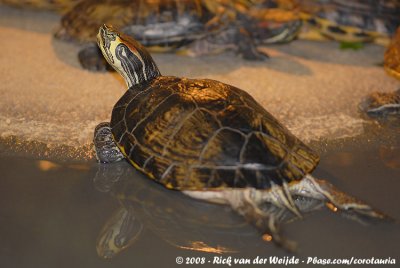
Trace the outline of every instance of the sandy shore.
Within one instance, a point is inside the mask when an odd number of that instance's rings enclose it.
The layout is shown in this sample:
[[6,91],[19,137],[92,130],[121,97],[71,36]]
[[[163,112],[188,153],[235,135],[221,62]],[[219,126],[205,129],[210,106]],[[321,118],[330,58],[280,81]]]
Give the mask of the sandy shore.
[[[153,55],[162,73],[169,75],[216,79],[239,87],[249,92],[269,111],[285,124],[294,134],[306,141],[354,136],[363,133],[366,121],[361,118],[357,106],[363,96],[373,91],[391,91],[397,88],[398,82],[386,75],[380,65],[383,60],[384,48],[376,45],[367,45],[364,49],[357,51],[348,50],[344,51],[338,49],[338,44],[334,42],[323,43],[304,41],[297,41],[286,45],[261,48],[270,54],[271,59],[265,62],[246,62],[232,53],[195,59],[167,54]],[[125,84],[116,74],[106,73],[93,73],[80,69],[76,56],[79,46],[54,40],[52,33],[58,24],[59,16],[49,13],[19,10],[0,6],[0,108],[0,138],[16,136],[22,139],[39,141],[49,145],[60,144],[78,147],[90,143],[94,128],[99,122],[108,121],[113,105],[125,91]]]

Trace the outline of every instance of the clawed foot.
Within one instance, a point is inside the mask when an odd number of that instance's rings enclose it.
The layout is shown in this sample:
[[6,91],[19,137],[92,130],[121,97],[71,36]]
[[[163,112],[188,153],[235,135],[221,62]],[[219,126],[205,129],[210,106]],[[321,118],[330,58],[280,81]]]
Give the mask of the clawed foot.
[[264,52],[259,50],[256,47],[250,46],[246,48],[248,49],[240,49],[239,53],[242,55],[243,59],[244,59],[252,61],[265,61],[269,59],[270,58],[268,54]]
[[96,128],[94,133],[94,137],[93,141],[97,159],[100,162],[104,163],[108,163],[117,162],[125,158],[119,149],[113,138],[110,126],[110,124],[106,122],[99,124]]
[[321,201],[323,198],[327,201],[326,206],[331,210],[335,212],[339,213],[347,217],[360,222],[366,224],[372,221],[390,220],[390,217],[389,217],[383,213],[376,210],[370,206],[359,200],[339,190],[327,181],[315,179],[308,175],[309,176],[302,180],[309,183],[309,189],[318,195],[319,193]]
[[376,222],[376,221],[389,220],[391,221],[392,219],[386,215],[380,212],[375,210],[369,206],[360,203],[354,206],[344,206],[339,204],[335,204],[331,202],[327,202],[326,205],[331,211],[338,213],[345,217],[358,222],[365,225]]

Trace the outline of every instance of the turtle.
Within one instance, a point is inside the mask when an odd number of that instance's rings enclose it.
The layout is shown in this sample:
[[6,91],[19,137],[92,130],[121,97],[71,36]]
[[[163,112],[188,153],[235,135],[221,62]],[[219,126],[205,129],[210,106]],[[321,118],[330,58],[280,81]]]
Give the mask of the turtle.
[[125,159],[149,178],[169,189],[179,191],[193,198],[219,204],[227,205],[266,234],[278,245],[290,251],[295,250],[295,246],[281,235],[276,217],[265,209],[269,204],[279,208],[284,208],[298,217],[303,216],[294,202],[296,195],[319,200],[327,204],[333,210],[361,220],[366,219],[386,220],[387,216],[355,198],[340,191],[327,181],[314,178],[310,174],[319,162],[319,155],[297,138],[250,95],[239,88],[214,80],[181,78],[173,76],[162,76],[150,53],[137,41],[110,26],[104,25],[99,28],[98,44],[106,60],[124,79],[128,88],[124,95],[118,100],[112,111],[110,122],[99,123],[94,132],[94,145],[98,161],[108,163]]
[[[112,70],[104,60],[95,43],[95,37],[98,29],[102,23],[108,23],[122,29],[126,34],[130,34],[154,52],[176,52],[181,55],[196,56],[215,54],[232,49],[248,60],[266,60],[269,56],[264,52],[256,49],[256,45],[285,42],[291,41],[298,33],[301,25],[300,20],[272,22],[279,11],[276,7],[269,16],[259,17],[253,16],[249,11],[259,0],[236,0],[232,1],[220,0],[160,0],[156,1],[146,0],[76,0],[68,2],[63,0],[51,1],[47,0],[25,1],[21,3],[13,0],[0,0],[8,4],[21,7],[31,6],[40,9],[47,9],[56,10],[63,14],[59,26],[54,35],[56,39],[75,42],[83,46],[78,53],[78,59],[82,67],[87,70],[96,71]],[[284,0],[263,0],[273,3],[278,3]]]
[[153,52],[174,52],[178,50],[178,54],[194,56],[219,53],[228,50],[235,50],[247,60],[267,60],[269,55],[256,49],[256,45],[264,43],[273,43],[293,39],[300,28],[299,21],[271,24],[247,15],[246,11],[254,0],[238,0],[232,1],[216,0],[164,0],[160,1],[140,0],[86,0],[78,3],[62,17],[60,26],[55,35],[58,39],[78,42],[84,44],[84,48],[79,52],[78,57],[83,68],[94,71],[101,70],[106,70],[106,65],[95,43],[97,29],[104,23],[112,24],[119,28],[125,33],[131,35]]
[[300,38],[317,40],[324,40],[329,39],[338,41],[343,43],[345,49],[347,44],[361,44],[367,42],[374,42],[378,44],[387,45],[391,37],[400,23],[400,2],[396,0],[357,0],[353,1],[335,0],[321,0],[317,1],[309,0],[298,0],[300,8],[300,16],[306,23],[308,27],[304,27],[304,32],[300,34]]
[[359,109],[366,114],[371,117],[376,118],[386,119],[391,117],[400,115],[400,89],[390,92],[372,92],[362,100],[359,106]]
[[[396,116],[400,115],[400,89],[390,92],[373,92],[364,98],[361,102],[359,106],[360,110],[366,114],[371,117],[384,119],[392,116]],[[388,74],[397,79],[400,80],[400,27],[399,27],[390,44],[385,52],[384,59],[384,68]]]
[[384,56],[384,68],[388,74],[400,80],[400,27],[398,27],[398,28],[395,35],[394,35],[390,44],[386,50]]

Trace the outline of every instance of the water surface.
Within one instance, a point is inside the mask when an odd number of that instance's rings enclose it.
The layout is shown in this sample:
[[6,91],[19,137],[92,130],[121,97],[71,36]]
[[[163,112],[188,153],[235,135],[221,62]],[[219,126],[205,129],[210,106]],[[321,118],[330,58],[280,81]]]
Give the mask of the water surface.
[[[149,180],[125,163],[102,165],[93,161],[67,162],[46,161],[32,158],[1,155],[0,160],[0,170],[2,171],[0,205],[0,235],[2,239],[0,258],[4,267],[176,267],[175,258],[179,256],[204,256],[209,260],[223,252],[225,257],[248,258],[291,255],[271,243],[262,240],[259,232],[227,208],[195,201],[177,192],[167,190]],[[322,153],[321,163],[313,174],[317,177],[327,179],[346,192],[358,197],[396,219],[400,219],[399,198],[400,175],[399,147],[386,147],[375,143],[368,147],[343,143],[328,145],[329,152]],[[284,235],[298,242],[299,250],[296,256],[302,259],[312,256],[324,258],[345,258],[349,257],[366,258],[400,258],[398,243],[400,236],[399,224],[392,223],[382,223],[365,226],[326,210],[322,210],[284,226]],[[105,224],[123,206],[133,209],[137,224],[141,224],[143,229],[129,247],[110,260],[105,260],[97,254],[96,247],[99,235]],[[115,179],[115,183],[99,180],[99,173]],[[307,266],[302,264],[297,267]]]

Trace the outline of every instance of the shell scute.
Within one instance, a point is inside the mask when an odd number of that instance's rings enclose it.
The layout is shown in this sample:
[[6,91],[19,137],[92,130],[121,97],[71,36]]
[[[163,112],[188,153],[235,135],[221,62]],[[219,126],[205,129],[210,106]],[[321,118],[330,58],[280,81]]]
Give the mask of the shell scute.
[[186,115],[192,113],[195,109],[194,103],[182,102],[180,96],[176,94],[172,94],[164,100],[143,119],[139,121],[137,125],[133,127],[131,132],[137,139],[140,144],[147,144],[155,153],[163,151],[165,145],[169,143],[175,132],[178,124],[186,119]]
[[[200,159],[201,163],[206,164],[225,165],[236,166],[240,161],[240,157],[241,151],[245,141],[244,135],[238,131],[234,129],[225,128],[221,128],[214,133],[209,139],[203,147],[200,153]],[[235,146],[230,145],[233,143]]]
[[163,90],[159,90],[156,95],[155,90],[150,90],[144,91],[136,95],[136,97],[130,101],[126,109],[125,119],[127,127],[131,132],[139,126],[141,122],[145,121],[147,118],[153,114],[155,110],[171,97],[174,93],[169,90],[165,89]]
[[229,105],[219,111],[216,115],[220,122],[222,126],[229,127],[236,129],[246,134],[252,132],[256,126],[260,125],[261,120],[257,113],[254,112],[254,110],[247,106],[241,105]]
[[260,163],[268,163],[268,166],[264,164],[265,169],[274,169],[279,168],[280,163],[287,153],[284,148],[266,136],[259,132],[254,132],[248,137],[248,141],[244,147],[241,157],[243,164]]
[[218,124],[210,114],[200,110],[196,110],[191,113],[178,125],[173,130],[175,131],[168,137],[168,141],[164,146],[163,151],[163,155],[173,161],[180,161],[185,158],[187,163],[194,163],[198,162],[200,152],[206,145],[209,138],[218,130],[219,126]]

